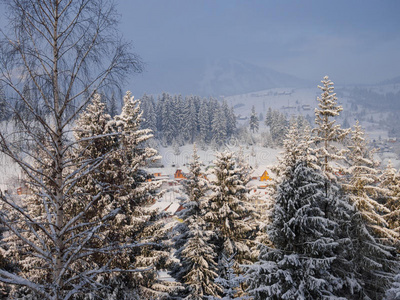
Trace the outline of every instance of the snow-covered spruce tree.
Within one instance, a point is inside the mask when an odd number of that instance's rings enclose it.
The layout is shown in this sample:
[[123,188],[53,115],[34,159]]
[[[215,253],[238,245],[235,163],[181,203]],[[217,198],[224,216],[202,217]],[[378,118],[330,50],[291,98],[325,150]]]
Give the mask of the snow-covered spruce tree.
[[388,289],[385,295],[385,300],[395,300],[400,299],[400,273],[398,274],[397,274],[390,288],[391,289]]
[[254,104],[252,107],[252,111],[250,116],[249,127],[250,125],[250,129],[254,134],[254,132],[258,132],[259,128],[259,120],[255,111],[255,109]]
[[273,111],[272,114],[270,129],[271,136],[275,145],[278,146],[282,146],[283,142],[284,139],[288,129],[288,121],[286,117],[283,113],[281,113],[278,111]]
[[192,96],[185,100],[185,104],[183,108],[182,128],[181,126],[181,128],[184,139],[190,143],[193,143],[196,137],[198,130],[198,115],[196,105],[196,99]]
[[[95,172],[89,175],[78,183],[74,192],[82,195],[73,206],[84,205],[90,201],[90,194],[102,194],[93,207],[85,216],[89,223],[108,214],[110,210],[120,210],[115,218],[109,222],[107,229],[101,231],[104,240],[112,242],[121,241],[125,243],[137,237],[150,217],[145,214],[140,222],[138,216],[143,214],[140,210],[153,196],[158,186],[151,183],[145,183],[146,175],[141,169],[149,159],[154,158],[156,154],[155,149],[145,148],[143,143],[151,137],[149,129],[140,129],[141,115],[139,101],[133,101],[129,92],[125,97],[121,115],[114,117],[117,121],[111,120],[109,115],[104,113],[104,105],[97,94],[91,103],[77,121],[75,131],[77,145],[72,155],[77,167],[73,172],[79,172],[80,168],[88,161],[102,159],[102,163]],[[103,298],[112,296],[122,298],[133,289],[137,288],[132,277],[121,275],[116,276],[112,275],[103,277],[103,282],[106,287],[97,291]],[[120,267],[124,267],[135,264],[133,256],[140,250],[126,250],[120,255],[115,254],[113,262],[108,262],[106,256],[100,255],[90,258],[90,262],[100,265],[106,263]],[[94,248],[101,246],[102,240],[95,240],[90,246]],[[85,297],[93,297],[88,292]],[[71,206],[71,210],[77,209]]]
[[345,150],[337,147],[335,143],[343,140],[349,132],[349,130],[343,130],[339,125],[335,125],[336,121],[333,118],[337,117],[343,108],[337,104],[337,98],[334,92],[333,82],[329,79],[326,75],[321,82],[323,85],[317,87],[322,90],[321,97],[318,97],[318,108],[315,109],[315,123],[316,127],[311,131],[314,133],[315,153],[322,170],[329,180],[335,180],[338,169],[334,164],[336,161],[344,159]]
[[155,108],[156,110],[156,118],[157,136],[159,139],[162,135],[164,121],[163,120],[163,111],[164,103],[168,100],[169,96],[168,94],[164,92],[161,96],[158,97]]
[[[380,188],[386,192],[380,193],[379,197],[380,199],[389,211],[384,217],[387,222],[389,228],[393,230],[398,234],[400,234],[400,176],[399,171],[395,169],[390,161],[380,177]],[[398,235],[397,237],[397,244],[400,243]]]
[[186,287],[186,292],[187,296],[183,299],[204,299],[208,296],[217,296],[223,291],[220,285],[214,281],[217,276],[217,268],[215,246],[209,242],[213,232],[205,230],[206,224],[203,218],[199,216],[193,216],[192,221],[188,228],[189,230],[188,240],[182,248],[181,254],[181,261],[182,267],[186,269],[186,274],[183,274],[182,281]]
[[325,178],[320,172],[306,166],[305,162],[298,162],[292,169],[292,171],[279,186],[276,198],[275,206],[272,213],[272,222],[268,229],[270,239],[273,244],[273,249],[263,244],[260,250],[259,261],[252,265],[246,266],[246,280],[249,287],[247,291],[255,300],[268,299],[346,299],[339,297],[344,281],[332,269],[337,253],[338,244],[335,240],[335,232],[338,227],[336,221],[328,216],[326,210],[332,200],[326,197],[324,192],[325,184]]
[[[177,235],[173,238],[174,242],[174,246],[177,250],[174,255],[180,260],[180,253],[182,246],[184,246],[188,239],[188,235],[190,234],[188,226],[193,222],[192,218],[195,216],[202,216],[201,205],[205,194],[208,188],[207,180],[203,176],[201,170],[201,162],[199,161],[199,157],[197,153],[197,148],[194,144],[193,151],[192,160],[189,165],[189,171],[186,178],[183,182],[183,187],[185,192],[188,197],[183,201],[182,206],[185,208],[176,214],[182,221],[174,229]],[[188,272],[179,266],[170,273],[180,281],[182,277],[181,273]]]
[[199,110],[198,118],[199,130],[198,140],[202,149],[204,150],[207,144],[209,143],[211,134],[211,121],[209,111],[208,104],[206,100],[202,100]]
[[151,129],[153,133],[157,133],[157,124],[156,109],[153,96],[149,96],[145,94],[144,94],[141,99],[141,107],[143,111],[143,120],[141,123],[142,128],[145,129]]
[[353,260],[355,263],[355,267],[354,271],[360,279],[363,284],[363,293],[372,299],[377,298],[382,298],[385,290],[392,279],[393,272],[396,268],[397,264],[393,255],[394,249],[383,244],[393,241],[396,237],[396,233],[387,227],[383,214],[388,211],[386,207],[375,200],[380,190],[375,183],[378,181],[378,172],[375,168],[376,164],[373,159],[372,153],[367,147],[367,143],[360,125],[357,122],[352,133],[347,160],[349,166],[346,171],[347,176],[343,186],[348,193],[349,201],[355,208],[356,212],[352,219],[351,233],[351,237],[353,245]]
[[215,245],[218,258],[221,259],[223,253],[229,256],[236,253],[235,260],[239,263],[249,263],[251,259],[250,249],[254,239],[255,229],[251,220],[253,212],[251,207],[247,201],[247,191],[245,186],[247,182],[242,181],[243,177],[241,173],[242,169],[237,166],[233,153],[227,151],[216,154],[215,166],[211,171],[212,180],[210,186],[212,193],[207,196],[207,201],[204,208],[206,212],[204,218],[210,225],[210,229],[216,233]]
[[205,194],[207,190],[207,182],[201,171],[201,165],[196,147],[194,145],[193,157],[193,161],[190,163],[188,177],[184,182],[184,187],[188,198],[183,204],[184,208],[178,215],[183,221],[177,225],[175,229],[177,235],[174,239],[176,251],[175,256],[179,260],[179,264],[175,266],[171,273],[176,279],[184,284],[186,288],[186,299],[204,299],[205,296],[217,296],[222,290],[220,286],[213,281],[217,276],[217,265],[216,261],[215,246],[209,241],[215,234],[211,231],[207,230],[203,215],[202,208]]
[[388,212],[387,208],[376,200],[383,189],[379,188],[377,182],[379,182],[379,172],[377,169],[377,164],[373,158],[373,151],[368,149],[364,132],[357,121],[352,132],[350,145],[348,146],[349,150],[346,160],[349,166],[345,171],[347,175],[343,181],[343,186],[348,193],[351,202],[360,212],[369,227],[378,236],[382,238],[390,239],[393,234],[387,227],[383,214]]
[[158,159],[156,150],[146,146],[145,142],[152,137],[150,129],[140,129],[140,124],[142,120],[142,114],[139,100],[134,100],[129,91],[124,98],[124,104],[121,115],[116,116],[112,125],[116,131],[122,133],[118,141],[118,155],[110,162],[118,166],[117,172],[113,174],[114,186],[118,193],[115,196],[120,204],[124,204],[127,209],[125,216],[117,216],[117,221],[127,227],[120,234],[126,235],[127,239],[139,240],[147,245],[140,248],[134,248],[131,253],[129,263],[140,269],[145,269],[149,271],[138,273],[133,273],[129,279],[142,298],[150,298],[163,299],[167,297],[171,287],[160,284],[157,279],[157,270],[166,268],[169,263],[169,250],[164,242],[167,238],[163,223],[159,216],[145,207],[155,198],[160,183],[145,181],[148,177],[143,168],[149,160]]
[[[10,285],[25,287],[39,295],[43,299],[71,299],[75,294],[94,291],[97,287],[95,283],[98,278],[115,270],[107,264],[97,267],[89,264],[83,272],[75,273],[75,267],[85,263],[88,258],[98,253],[108,254],[110,259],[117,253],[136,244],[132,239],[129,244],[105,243],[102,248],[87,248],[88,243],[99,238],[96,232],[106,227],[109,220],[115,217],[117,211],[112,212],[102,220],[87,224],[82,216],[93,206],[99,195],[92,195],[92,201],[77,214],[70,216],[65,213],[68,205],[81,195],[70,194],[75,185],[99,167],[102,159],[87,161],[80,173],[68,173],[69,169],[74,167],[69,155],[72,146],[70,130],[74,120],[90,100],[95,92],[122,82],[130,72],[140,71],[141,65],[136,57],[129,53],[129,48],[121,39],[116,29],[118,21],[113,1],[84,0],[80,1],[28,1],[17,0],[5,2],[10,31],[2,31],[0,62],[0,80],[8,94],[7,104],[17,120],[24,138],[17,140],[14,133],[0,131],[1,151],[17,163],[28,179],[30,186],[35,186],[34,191],[39,204],[44,208],[39,215],[26,208],[25,196],[17,201],[8,194],[0,194],[1,209],[0,222],[7,227],[9,238],[14,237],[20,254],[24,256],[18,269],[14,273],[0,268],[0,281]],[[24,118],[19,111],[15,110],[14,103],[24,103],[29,117]],[[25,97],[22,90],[25,84],[31,87],[35,97]],[[23,272],[28,268],[42,274],[36,277]],[[134,271],[134,267],[130,266],[124,271]],[[14,76],[17,69],[20,76]]]
[[213,299],[231,300],[236,299],[238,300],[243,299],[247,299],[247,297],[241,297],[237,296],[240,286],[244,280],[244,276],[235,274],[234,267],[235,262],[234,258],[234,254],[228,257],[222,253],[221,264],[225,270],[224,274],[226,274],[225,277],[217,277],[215,280],[216,283],[220,284],[223,288],[222,298],[210,298]]
[[[168,95],[162,103],[161,111],[161,115],[162,137],[164,142],[169,145],[171,144],[173,140],[176,135],[176,119],[173,118],[174,112],[174,110],[173,99]],[[164,99],[164,95],[163,93],[163,97]]]
[[226,100],[224,100],[221,106],[223,111],[225,112],[225,114],[227,122],[226,121],[227,127],[227,134],[228,138],[234,136],[237,132],[237,122],[233,107],[229,107]]
[[227,134],[227,121],[225,113],[219,105],[217,105],[217,109],[214,110],[211,124],[212,137],[212,141],[213,145],[217,148],[220,148],[226,142]]
[[300,161],[306,162],[308,166],[312,167],[316,167],[315,164],[316,159],[313,152],[312,148],[310,146],[312,142],[309,127],[306,127],[302,133],[300,133],[297,122],[292,122],[288,132],[283,142],[283,151],[278,158],[278,163],[274,170],[280,180],[284,179],[286,177],[291,174],[294,166]]
[[270,127],[272,123],[273,116],[273,112],[271,107],[269,107],[267,113],[266,112],[265,122],[264,120],[265,125],[269,126]]
[[107,104],[107,113],[112,117],[114,117],[118,112],[118,106],[116,98],[114,94],[115,93],[113,93],[110,98]]

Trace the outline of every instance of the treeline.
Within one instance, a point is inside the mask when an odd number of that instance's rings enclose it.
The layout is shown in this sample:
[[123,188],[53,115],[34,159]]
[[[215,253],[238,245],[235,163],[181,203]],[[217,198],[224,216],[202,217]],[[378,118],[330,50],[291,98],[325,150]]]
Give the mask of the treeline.
[[270,107],[267,112],[265,119],[265,124],[269,127],[270,131],[270,135],[271,141],[273,145],[279,147],[283,146],[283,142],[288,131],[291,123],[296,122],[299,129],[302,130],[308,125],[310,125],[303,115],[294,116],[290,119],[283,113],[278,110],[274,110]]
[[143,128],[149,128],[155,133],[155,137],[159,139],[165,146],[174,144],[181,145],[196,142],[202,147],[207,145],[211,145],[217,148],[221,146],[231,137],[235,135],[237,130],[236,119],[232,107],[229,107],[226,101],[220,102],[213,98],[207,99],[202,99],[197,96],[187,96],[184,98],[178,94],[173,96],[166,93],[164,93],[155,101],[153,97],[145,94],[141,99],[141,105],[143,112],[143,120],[142,124]]

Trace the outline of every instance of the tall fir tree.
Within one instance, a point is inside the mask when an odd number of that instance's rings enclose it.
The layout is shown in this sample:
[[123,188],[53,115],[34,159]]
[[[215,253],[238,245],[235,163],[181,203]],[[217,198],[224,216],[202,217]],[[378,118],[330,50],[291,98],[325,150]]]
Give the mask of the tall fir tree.
[[343,108],[337,104],[337,100],[336,93],[334,93],[334,89],[333,82],[326,75],[321,82],[323,85],[318,87],[322,90],[321,97],[318,97],[318,108],[315,109],[315,125],[317,126],[313,129],[316,155],[322,170],[329,180],[335,180],[338,169],[334,164],[336,162],[345,158],[344,156],[345,150],[343,149],[339,149],[335,144],[335,142],[340,142],[346,137],[350,130],[343,130],[339,125],[335,125],[336,121],[332,118],[338,117]]
[[216,239],[215,241],[218,258],[221,259],[223,253],[226,255],[236,254],[236,261],[239,263],[251,262],[251,256],[250,250],[254,239],[254,228],[251,220],[253,213],[252,207],[248,204],[246,184],[243,180],[242,168],[238,168],[233,153],[225,151],[221,153],[217,153],[217,157],[214,162],[215,166],[211,171],[212,175],[215,179],[210,185],[212,192],[207,198],[205,206],[205,219],[210,225],[210,229],[216,233]]
[[400,273],[398,274],[397,274],[391,286],[386,292],[385,296],[385,300],[395,300],[400,299]]
[[183,113],[182,124],[181,129],[183,132],[184,139],[190,143],[194,142],[197,135],[198,129],[198,118],[199,118],[196,106],[196,100],[197,99],[192,96],[186,99],[185,104],[183,108]]
[[213,111],[213,115],[211,124],[212,138],[212,142],[216,148],[220,148],[226,142],[227,136],[227,121],[225,113],[222,109],[217,102],[217,108]]
[[334,265],[339,253],[346,250],[340,249],[336,230],[340,227],[333,215],[328,213],[327,208],[332,207],[337,208],[341,205],[332,205],[337,199],[326,197],[324,192],[326,179],[320,172],[312,168],[308,167],[306,163],[299,161],[291,168],[291,172],[287,174],[283,182],[279,185],[272,214],[272,222],[267,230],[273,247],[261,245],[259,261],[253,265],[246,266],[246,275],[248,287],[248,292],[255,300],[272,299],[350,299],[340,296],[345,295],[351,297],[350,291],[343,292],[346,277],[335,270]]
[[182,219],[182,223],[178,224],[174,229],[178,234],[174,239],[176,251],[174,256],[179,260],[179,264],[175,266],[171,273],[177,280],[183,283],[186,288],[186,299],[204,299],[205,296],[217,296],[222,290],[220,286],[213,282],[217,276],[217,267],[215,250],[215,246],[210,242],[214,235],[214,233],[206,228],[206,223],[203,215],[204,197],[207,191],[207,182],[204,176],[201,172],[201,165],[196,147],[194,145],[193,159],[189,167],[188,177],[184,182],[185,193],[189,196],[183,204],[184,209],[178,213],[178,217]]
[[253,133],[256,132],[258,132],[259,128],[259,120],[255,111],[255,108],[253,104],[250,118],[250,124],[249,122],[250,129]]
[[281,113],[278,111],[273,111],[272,114],[270,126],[270,130],[271,136],[273,141],[276,146],[281,146],[283,145],[283,141],[287,132],[289,123],[286,117],[283,113]]
[[115,117],[113,116],[117,115],[118,111],[117,101],[115,96],[114,93],[113,93],[110,98],[108,103],[107,110],[107,111],[111,117]]
[[399,238],[400,230],[400,176],[399,171],[395,169],[390,160],[389,162],[379,179],[381,190],[388,191],[380,195],[380,199],[384,204],[388,210],[388,212],[384,217],[387,223],[389,228],[395,231],[397,235],[396,244],[399,250],[400,244]]
[[[140,274],[133,273],[127,275],[104,277],[112,289],[106,288],[102,292],[102,297],[127,297],[133,290],[142,295],[156,295],[160,292],[152,286],[156,283],[157,276],[155,267],[160,267],[169,255],[160,245],[152,246],[152,244],[161,244],[163,238],[161,225],[156,215],[149,213],[146,207],[156,195],[159,184],[145,181],[149,177],[143,169],[151,159],[155,159],[157,154],[156,150],[145,146],[145,142],[152,137],[150,129],[141,129],[142,114],[139,100],[134,100],[129,92],[124,96],[124,104],[121,114],[112,119],[104,111],[104,105],[96,98],[77,122],[77,126],[75,131],[78,147],[75,151],[75,159],[83,164],[89,159],[96,159],[106,155],[105,160],[97,172],[88,177],[86,181],[81,181],[77,188],[92,194],[100,189],[104,191],[104,196],[100,197],[89,217],[102,217],[117,209],[118,213],[103,234],[103,238],[111,241],[122,240],[126,243],[132,239],[141,240],[145,245],[140,248],[133,248],[129,251],[124,251],[122,255],[114,257],[116,266],[135,265],[138,269],[153,268]],[[105,263],[104,258],[99,254],[92,262]],[[93,144],[87,145],[86,141],[91,136],[98,136]],[[115,134],[103,137],[106,132]]]
[[199,127],[199,134],[198,138],[200,143],[200,145],[203,149],[208,144],[210,140],[211,128],[211,123],[208,104],[206,100],[202,100],[199,111],[198,119]]
[[379,179],[372,153],[367,147],[367,143],[365,139],[363,131],[357,121],[352,133],[347,160],[349,165],[346,171],[347,176],[343,186],[348,194],[349,202],[356,208],[356,213],[352,220],[352,228],[351,238],[353,245],[353,260],[355,263],[355,267],[354,271],[360,279],[363,284],[363,294],[373,299],[383,298],[384,292],[392,279],[393,273],[397,264],[394,257],[394,248],[384,245],[395,238],[396,234],[392,230],[388,228],[383,214],[388,211],[384,205],[376,201],[379,194],[380,188],[376,185]]
[[216,283],[220,284],[223,288],[222,298],[210,298],[213,299],[229,300],[238,299],[236,300],[245,299],[249,299],[246,297],[238,297],[238,291],[240,287],[244,280],[244,276],[235,274],[234,266],[235,262],[234,257],[236,255],[227,256],[223,254],[221,260],[221,264],[225,270],[225,277],[217,277],[215,281]]
[[346,171],[347,176],[343,186],[348,191],[350,200],[360,212],[368,225],[373,232],[382,238],[390,238],[391,232],[386,229],[387,225],[385,220],[383,214],[388,212],[387,208],[376,200],[381,190],[378,185],[379,179],[379,172],[377,169],[377,164],[373,157],[373,151],[368,149],[364,132],[357,121],[352,132],[350,145],[348,147],[350,150],[347,155],[347,162],[349,166]]
[[146,128],[152,130],[152,132],[156,134],[157,132],[157,124],[156,107],[153,96],[150,96],[146,94],[144,94],[141,99],[141,106],[143,113],[143,121],[141,122],[141,126],[144,130]]
[[224,100],[221,105],[222,109],[225,113],[226,121],[226,126],[227,136],[230,137],[234,135],[236,133],[237,129],[237,124],[236,117],[234,113],[233,107],[229,107],[226,100]]
[[128,218],[118,218],[119,222],[125,224],[131,239],[135,238],[149,245],[136,249],[131,257],[131,264],[143,269],[149,269],[145,272],[132,274],[131,280],[142,297],[150,297],[160,298],[167,297],[169,287],[158,282],[157,270],[166,267],[169,262],[170,252],[165,242],[167,238],[163,223],[157,214],[148,210],[147,207],[157,196],[160,183],[147,181],[149,175],[143,169],[149,161],[158,158],[156,149],[146,146],[145,142],[152,137],[151,129],[141,129],[142,113],[140,106],[140,100],[135,100],[129,92],[124,96],[124,104],[121,114],[115,117],[114,126],[118,132],[124,133],[119,140],[119,155],[116,159],[120,164],[118,171],[114,176],[114,184],[118,186],[117,198],[129,208]]
[[283,151],[278,158],[278,163],[274,170],[278,177],[278,180],[283,179],[292,173],[292,169],[297,163],[301,161],[305,162],[309,166],[318,169],[315,163],[316,159],[315,154],[313,150],[310,146],[312,144],[312,140],[310,131],[310,127],[305,127],[301,133],[298,125],[297,121],[293,121],[283,142]]

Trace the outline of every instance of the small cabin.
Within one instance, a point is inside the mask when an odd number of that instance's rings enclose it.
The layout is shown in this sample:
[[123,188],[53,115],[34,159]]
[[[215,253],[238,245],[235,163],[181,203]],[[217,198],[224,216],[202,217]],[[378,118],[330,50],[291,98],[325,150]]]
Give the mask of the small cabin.
[[174,176],[175,179],[186,179],[185,175],[184,174],[181,169],[177,169]]
[[260,181],[266,181],[270,179],[270,177],[267,171],[265,170],[260,178]]

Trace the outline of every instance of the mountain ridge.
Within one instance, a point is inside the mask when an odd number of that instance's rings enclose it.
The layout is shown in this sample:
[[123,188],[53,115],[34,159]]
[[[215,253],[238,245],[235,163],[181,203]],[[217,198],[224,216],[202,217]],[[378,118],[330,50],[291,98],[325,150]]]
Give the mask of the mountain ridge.
[[159,94],[163,92],[168,92],[174,94],[192,94],[206,97],[211,96],[229,96],[237,94],[242,94],[274,88],[289,87],[295,88],[312,86],[312,83],[306,80],[268,68],[259,66],[238,60],[225,58],[215,59],[195,58],[185,61],[177,59],[167,61],[151,63],[147,63],[146,71],[142,74],[135,77],[134,84],[136,93]]

